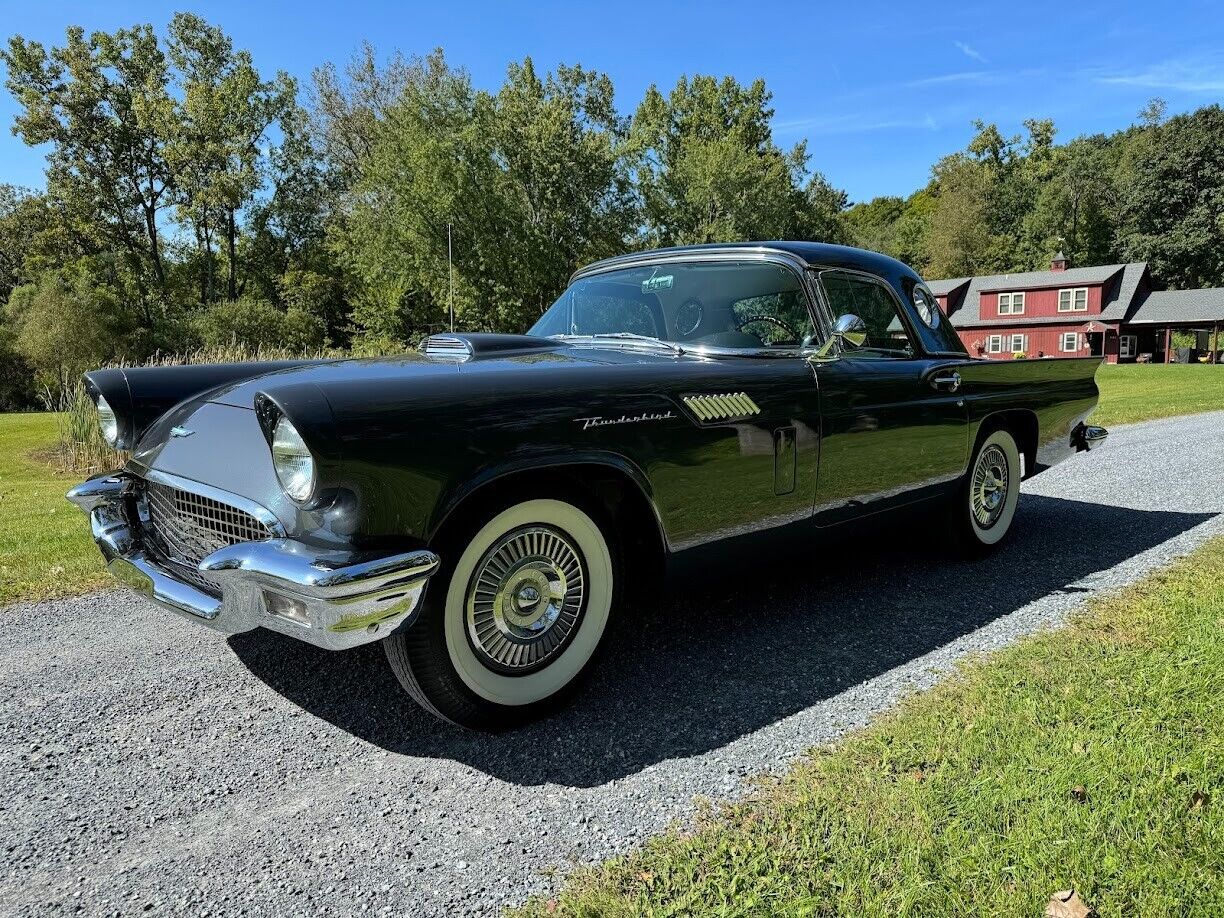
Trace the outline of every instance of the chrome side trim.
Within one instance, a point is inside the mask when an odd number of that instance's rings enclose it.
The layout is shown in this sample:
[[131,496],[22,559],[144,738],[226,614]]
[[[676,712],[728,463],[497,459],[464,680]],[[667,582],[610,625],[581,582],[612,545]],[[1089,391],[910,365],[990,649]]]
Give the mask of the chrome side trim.
[[713,423],[750,417],[760,413],[760,407],[744,392],[722,394],[684,395],[681,399],[687,408],[703,423]]

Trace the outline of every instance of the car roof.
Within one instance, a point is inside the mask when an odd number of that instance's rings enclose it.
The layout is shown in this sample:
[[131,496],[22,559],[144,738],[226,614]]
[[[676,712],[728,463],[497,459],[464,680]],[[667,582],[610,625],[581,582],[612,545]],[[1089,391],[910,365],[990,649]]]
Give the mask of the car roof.
[[751,242],[715,243],[670,247],[634,252],[594,262],[576,271],[571,280],[591,272],[646,262],[659,257],[670,257],[687,253],[704,254],[724,252],[732,255],[737,251],[760,253],[785,253],[815,267],[836,267],[856,269],[883,276],[907,275],[917,278],[913,270],[903,263],[886,255],[854,247],[811,241],[753,241]]

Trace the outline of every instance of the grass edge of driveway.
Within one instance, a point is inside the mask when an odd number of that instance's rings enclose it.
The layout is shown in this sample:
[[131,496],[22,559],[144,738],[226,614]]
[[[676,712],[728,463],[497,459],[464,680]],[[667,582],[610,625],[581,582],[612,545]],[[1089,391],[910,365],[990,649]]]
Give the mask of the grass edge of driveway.
[[0,606],[12,603],[72,596],[109,586],[110,581],[89,531],[89,521],[64,498],[67,490],[85,476],[58,472],[36,456],[50,449],[57,440],[55,415],[38,413],[0,415],[0,511],[4,516],[4,525],[0,527]]
[[779,781],[761,782],[746,801],[707,810],[690,825],[674,828],[630,855],[573,873],[559,895],[508,912],[517,918],[551,915],[804,914],[1041,914],[1053,893],[1071,888],[1101,915],[1224,914],[1219,852],[1224,850],[1224,736],[1218,724],[1224,700],[1224,538],[1215,538],[1175,564],[1118,593],[1093,600],[1062,629],[1044,632],[959,667],[957,673],[834,745],[816,749]]

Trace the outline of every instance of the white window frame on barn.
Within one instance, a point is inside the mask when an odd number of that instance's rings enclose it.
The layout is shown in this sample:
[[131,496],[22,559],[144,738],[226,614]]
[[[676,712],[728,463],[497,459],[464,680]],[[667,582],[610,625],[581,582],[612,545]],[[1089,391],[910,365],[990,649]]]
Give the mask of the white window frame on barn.
[[1058,290],[1058,312],[1086,312],[1088,307],[1088,293],[1087,288],[1066,288]]
[[1018,353],[1020,352],[1027,353],[1028,336],[1021,334],[1013,334],[1010,336],[1011,352]]
[[1024,292],[1007,292],[1005,293],[999,293],[997,307],[999,315],[1020,315],[1024,314],[1025,308],[1025,296]]
[[1121,335],[1119,338],[1119,357],[1123,358],[1135,357],[1137,349],[1137,335]]
[[[1065,352],[1076,352],[1080,349],[1079,338],[1079,333],[1075,332],[1063,332],[1060,338],[1060,351]],[[1070,346],[1067,345],[1070,341]]]
[[1002,344],[1004,336],[996,334],[988,336],[987,343],[986,352],[994,354],[1002,353],[1003,349]]

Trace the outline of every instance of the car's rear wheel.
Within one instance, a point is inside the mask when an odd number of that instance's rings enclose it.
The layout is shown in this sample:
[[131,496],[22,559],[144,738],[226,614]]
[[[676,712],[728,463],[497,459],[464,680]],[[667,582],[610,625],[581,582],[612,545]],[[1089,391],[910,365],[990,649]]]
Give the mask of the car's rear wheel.
[[383,641],[389,663],[403,687],[427,710],[463,726],[489,730],[504,729],[540,715],[564,699],[588,669],[601,642],[615,602],[616,580],[614,545],[591,513],[565,500],[542,498],[523,501],[485,515],[482,520],[453,535],[442,548],[444,567],[432,580],[420,618],[405,632]]
[[1008,430],[999,427],[980,439],[958,494],[950,508],[951,524],[960,547],[968,554],[980,556],[995,550],[1010,532],[1019,499],[1021,471],[1019,450],[1014,437]]

